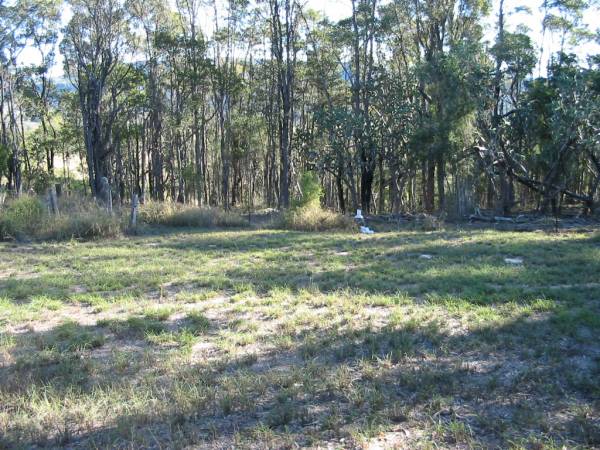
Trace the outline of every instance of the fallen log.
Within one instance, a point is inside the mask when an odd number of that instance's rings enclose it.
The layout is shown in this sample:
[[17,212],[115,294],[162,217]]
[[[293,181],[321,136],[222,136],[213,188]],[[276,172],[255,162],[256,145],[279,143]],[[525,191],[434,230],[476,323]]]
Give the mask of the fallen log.
[[488,217],[480,215],[475,214],[471,214],[469,217],[469,221],[474,222],[472,221],[477,221],[489,223],[495,222],[493,217]]

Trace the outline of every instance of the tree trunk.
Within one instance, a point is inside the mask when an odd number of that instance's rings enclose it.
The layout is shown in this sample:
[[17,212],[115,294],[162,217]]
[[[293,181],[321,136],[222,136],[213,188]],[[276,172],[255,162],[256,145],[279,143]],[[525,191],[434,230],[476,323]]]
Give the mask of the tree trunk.
[[435,159],[431,156],[426,163],[426,171],[425,204],[425,211],[429,213],[433,212],[435,208],[435,199],[434,201],[435,193]]
[[445,183],[446,174],[445,169],[445,164],[443,154],[439,151],[437,158],[437,177],[438,199],[438,208],[440,212],[445,212],[446,208]]

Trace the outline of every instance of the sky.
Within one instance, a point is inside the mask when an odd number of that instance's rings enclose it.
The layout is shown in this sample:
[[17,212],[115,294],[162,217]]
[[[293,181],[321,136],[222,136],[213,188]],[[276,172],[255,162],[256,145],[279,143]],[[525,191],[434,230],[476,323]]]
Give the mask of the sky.
[[[530,35],[538,49],[543,42],[545,48],[555,51],[559,49],[559,37],[550,33],[542,34],[542,22],[543,14],[540,8],[543,0],[505,0],[505,17],[506,26],[509,31],[514,31],[519,25],[523,25],[530,29]],[[322,12],[326,16],[332,21],[338,21],[349,16],[351,12],[351,5],[350,0],[305,0],[306,7]],[[499,0],[492,0],[492,12],[485,22],[486,27],[485,40],[492,43],[496,34],[494,28],[496,21]],[[600,44],[593,42],[588,42],[577,46],[574,50],[582,60],[588,54],[600,53]],[[19,63],[23,65],[35,64],[39,59],[34,48],[25,48],[19,58]],[[213,26],[212,9],[208,8],[207,14],[203,14],[199,21],[208,35]],[[60,78],[63,74],[61,55],[57,55],[56,65],[50,69],[51,77]],[[593,31],[599,24],[593,20],[600,16],[600,10],[596,9],[593,13],[587,14],[584,19]],[[66,8],[63,14],[63,22],[66,23],[70,17],[70,10]],[[527,6],[531,13],[524,11],[514,12],[517,7]]]

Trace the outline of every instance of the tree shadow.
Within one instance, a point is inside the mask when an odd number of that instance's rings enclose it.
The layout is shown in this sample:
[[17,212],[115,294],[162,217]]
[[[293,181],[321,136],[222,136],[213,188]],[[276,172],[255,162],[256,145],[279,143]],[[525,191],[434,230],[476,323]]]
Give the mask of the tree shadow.
[[[464,243],[449,247],[432,233],[428,238],[431,242],[410,243],[411,237],[384,236],[375,241],[355,241],[351,239],[338,238],[304,247],[305,253],[293,256],[275,252],[266,257],[263,264],[229,268],[225,270],[226,277],[234,282],[250,284],[260,293],[279,288],[300,289],[313,286],[325,294],[348,288],[372,294],[391,294],[400,291],[418,295],[431,294],[465,296],[470,301],[479,303],[484,296],[487,303],[505,300],[534,299],[542,295],[561,296],[557,290],[548,287],[564,286],[576,288],[579,283],[588,291],[600,293],[600,286],[592,286],[597,280],[594,274],[600,272],[600,260],[591,252],[574,252],[574,245],[585,247],[585,240],[579,244],[557,242],[509,243],[498,244]],[[505,257],[524,256],[524,265],[512,266],[506,262]],[[246,247],[237,251],[252,251]],[[354,250],[358,256],[351,255]]]
[[[85,448],[174,447],[193,445],[231,448],[241,438],[268,447],[335,445],[353,446],[361,436],[368,438],[383,430],[426,430],[430,438],[444,446],[505,447],[533,433],[566,445],[600,446],[600,426],[597,419],[600,367],[598,304],[593,299],[598,287],[582,288],[572,306],[568,301],[575,287],[556,289],[534,285],[562,266],[577,268],[554,278],[552,283],[584,283],[600,271],[600,262],[586,250],[597,238],[582,239],[575,254],[561,242],[486,244],[463,242],[448,250],[434,233],[422,238],[392,235],[362,240],[352,236],[319,236],[308,244],[304,233],[266,232],[252,232],[239,243],[223,233],[197,233],[160,244],[158,248],[239,255],[268,250],[268,266],[225,267],[222,274],[234,284],[247,284],[260,293],[287,287],[294,294],[308,286],[328,295],[346,287],[374,295],[396,292],[407,282],[420,286],[409,288],[414,296],[429,295],[428,302],[445,301],[432,295],[458,295],[465,302],[479,305],[513,301],[530,305],[544,293],[562,304],[454,331],[428,320],[367,327],[346,322],[335,325],[322,323],[290,335],[287,344],[281,344],[276,329],[262,338],[269,348],[233,359],[226,354],[206,361],[192,361],[167,370],[162,367],[184,344],[147,343],[146,334],[159,335],[166,330],[119,320],[89,327],[75,323],[15,336],[7,362],[0,367],[0,395],[7,400],[22,396],[23,406],[46,396],[65,399],[53,406],[68,409],[75,401],[92,408],[96,394],[115,392],[106,398],[133,404],[92,424],[82,425],[77,415],[59,415],[65,421],[40,430],[40,422],[20,421],[17,409],[9,411],[9,431],[0,441],[0,446]],[[503,263],[504,253],[544,256],[556,255],[557,261],[531,261],[516,269]],[[49,292],[55,287],[55,278],[23,280],[22,291]],[[311,262],[327,254],[331,264],[325,267],[310,267]],[[142,408],[135,408],[135,396],[152,399]],[[419,258],[421,254],[432,254],[432,260]],[[285,248],[296,248],[292,258]],[[213,330],[228,324],[210,324]],[[405,445],[414,443],[407,433]],[[180,325],[169,331],[184,331]]]
[[[375,295],[405,291],[412,296],[432,294],[466,296],[478,302],[482,296],[497,302],[506,293],[513,299],[523,294],[530,297],[545,295],[557,296],[557,292],[547,290],[548,279],[554,285],[576,285],[597,282],[593,274],[600,271],[600,261],[590,248],[594,248],[594,238],[566,242],[558,240],[538,242],[499,240],[462,241],[475,235],[453,231],[422,234],[408,233],[384,233],[366,238],[350,234],[311,234],[308,240],[305,233],[267,230],[255,230],[230,232],[197,230],[171,234],[168,239],[149,243],[147,235],[110,243],[117,253],[86,257],[84,275],[73,269],[73,277],[92,293],[102,287],[107,265],[111,268],[111,284],[107,289],[132,289],[142,292],[148,288],[159,289],[159,285],[170,277],[169,272],[186,265],[194,268],[194,255],[201,257],[197,270],[198,285],[214,289],[233,289],[239,284],[249,285],[261,293],[277,288],[298,289],[315,287],[326,293],[349,288]],[[8,298],[23,301],[31,294],[65,298],[71,294],[63,276],[43,274],[37,278],[0,280],[0,290],[6,292]],[[127,255],[121,251],[132,246],[138,248],[137,257],[155,260],[164,263],[152,271],[143,266],[138,267],[127,265]],[[223,272],[202,278],[202,262],[223,259]],[[76,267],[82,256],[65,253],[61,258],[62,267]],[[524,258],[523,266],[511,267],[503,259],[516,256]],[[115,260],[124,263],[113,268]]]
[[[232,446],[241,438],[257,444],[268,438],[267,447],[279,447],[290,441],[302,446],[321,445],[342,440],[352,447],[358,436],[371,437],[386,429],[426,428],[439,445],[503,447],[519,439],[527,439],[532,432],[553,441],[590,446],[600,444],[600,429],[594,414],[599,394],[600,351],[595,340],[574,338],[572,329],[561,328],[561,317],[551,313],[519,316],[499,324],[490,324],[455,333],[431,322],[419,324],[407,322],[375,328],[342,324],[325,329],[318,326],[293,335],[293,346],[273,347],[258,356],[195,362],[164,373],[160,368],[170,354],[163,346],[152,350],[153,359],[141,345],[108,332],[109,326],[83,326],[73,323],[42,332],[18,337],[12,353],[22,355],[32,350],[32,343],[38,352],[0,369],[2,395],[47,395],[94,402],[94,392],[114,390],[114,401],[135,401],[127,385],[137,385],[143,396],[150,395],[155,408],[123,408],[117,416],[104,418],[103,423],[84,428],[74,416],[48,430],[20,428],[18,422],[0,442],[7,446],[94,447],[128,448],[132,445],[147,448],[176,447],[180,445],[210,445],[220,449]],[[105,347],[119,348],[119,360],[107,357]],[[159,373],[145,388],[143,384],[152,369]],[[122,361],[143,361],[147,362],[121,367]],[[598,328],[586,331],[598,336]]]

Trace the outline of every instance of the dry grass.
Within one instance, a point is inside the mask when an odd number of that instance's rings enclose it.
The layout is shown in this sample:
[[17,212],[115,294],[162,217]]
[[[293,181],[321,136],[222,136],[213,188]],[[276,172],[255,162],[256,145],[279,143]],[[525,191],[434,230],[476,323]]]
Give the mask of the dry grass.
[[102,208],[87,199],[79,197],[61,197],[59,204],[59,215],[50,215],[47,206],[42,198],[27,195],[16,199],[9,200],[0,212],[0,239],[31,239],[54,240],[109,238],[119,236],[123,227],[121,218],[116,214],[110,215]]
[[[50,214],[44,198],[32,196],[23,196],[17,199],[8,200],[0,209],[0,240],[55,240],[113,238],[128,230],[129,210],[126,206],[120,209],[116,204],[111,215],[105,209],[86,197],[68,196],[61,197],[59,201],[59,215]],[[220,228],[240,228],[248,226],[248,222],[238,212],[230,212],[215,208],[199,208],[191,206],[165,202],[148,202],[140,207],[138,222],[142,225],[153,225],[173,227]]]
[[230,212],[215,208],[202,208],[174,203],[166,202],[146,202],[140,209],[140,221],[149,225],[161,225],[174,227],[225,228],[239,228],[247,226],[247,222],[238,213]]
[[326,209],[322,209],[319,205],[312,205],[308,205],[292,209],[284,214],[282,218],[282,227],[289,230],[314,232],[321,231],[349,231],[358,229],[356,224],[348,217]]

